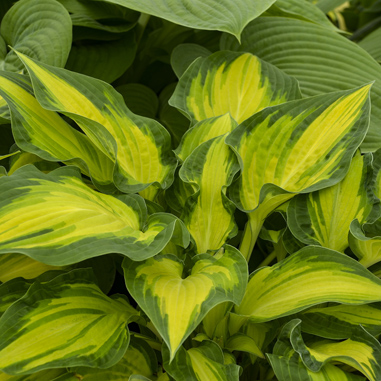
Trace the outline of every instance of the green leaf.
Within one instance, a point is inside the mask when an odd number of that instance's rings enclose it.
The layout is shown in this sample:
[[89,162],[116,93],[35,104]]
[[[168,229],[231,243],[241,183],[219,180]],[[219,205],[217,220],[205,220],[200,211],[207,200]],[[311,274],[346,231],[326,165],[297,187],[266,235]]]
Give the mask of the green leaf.
[[[0,372],[0,381],[34,381],[51,380],[55,380],[61,375],[65,376],[66,374],[66,370],[62,369],[47,369],[49,370],[44,370],[30,375],[18,376],[7,375],[7,374]],[[73,381],[72,380],[76,381],[78,379],[67,380],[69,381]],[[61,380],[61,378],[58,379]]]
[[271,267],[263,267],[252,274],[245,293],[242,303],[235,309],[235,313],[248,317],[252,322],[265,322],[295,313],[317,304],[327,302],[334,302],[352,305],[359,305],[373,302],[381,301],[381,280],[371,273],[356,261],[346,255],[327,249],[315,246],[308,246]]
[[113,177],[114,163],[85,135],[68,125],[57,113],[43,109],[32,94],[30,82],[27,77],[5,72],[0,72],[0,93],[7,102],[12,113],[12,130],[17,144],[21,149],[35,154],[46,160],[61,161],[78,166],[86,174],[91,176],[96,186],[105,191],[111,191],[115,189],[112,183]]
[[[361,327],[358,327],[352,334],[351,338],[344,341],[338,342],[328,340],[324,340],[312,342],[307,345],[305,344],[301,335],[301,320],[295,319],[285,325],[281,334],[281,339],[285,340],[288,335],[292,345],[295,350],[300,356],[304,364],[312,371],[317,372],[328,362],[341,362],[350,366],[361,372],[371,381],[376,381],[380,379],[381,375],[381,345],[376,339]],[[274,351],[277,351],[275,346]]]
[[165,370],[177,381],[187,380],[192,381],[206,380],[211,381],[238,381],[240,367],[234,364],[224,364],[224,356],[220,347],[215,343],[211,341],[204,341],[199,347],[186,350],[181,346],[174,359],[170,358],[170,352],[164,344],[162,351]]
[[[173,182],[173,173],[176,162],[170,152],[170,136],[163,126],[153,120],[135,115],[127,108],[121,95],[111,86],[99,80],[76,73],[38,63],[23,55],[19,54],[26,65],[31,76],[36,98],[44,108],[64,113],[77,122],[97,147],[116,163],[114,175],[114,183],[122,192],[133,193],[141,191],[152,184],[160,184],[161,188],[166,188]],[[151,189],[143,193],[146,198],[153,199],[157,192]]]
[[248,0],[237,0],[233,3],[228,0],[197,0],[190,2],[183,0],[178,0],[170,2],[162,0],[149,0],[142,2],[138,0],[106,0],[107,2],[120,5],[144,13],[159,17],[177,24],[183,25],[194,29],[217,30],[224,31],[233,34],[238,40],[243,29],[249,22],[257,17],[267,9],[275,0],[250,1]]
[[381,37],[381,28],[379,28],[370,33],[358,43],[358,45],[368,52],[376,61],[380,62],[381,60],[381,48],[379,42],[379,41]]
[[147,343],[143,340],[132,337],[128,347],[124,355],[120,361],[112,367],[105,369],[78,367],[70,369],[75,372],[78,378],[83,381],[124,381],[133,374],[138,374],[149,378],[153,376],[153,374],[157,372],[157,361],[155,353]]
[[[304,195],[299,195],[292,199],[287,210],[287,219],[289,228],[296,238],[306,244],[318,245],[342,252],[348,247],[348,235],[351,222],[356,219],[361,225],[374,219],[379,213],[379,200],[374,197],[372,190],[372,182],[371,155],[361,156],[358,151],[352,161],[348,172],[342,181],[331,187]],[[378,210],[373,209],[377,203]]]
[[[64,67],[70,51],[72,40],[72,25],[69,13],[58,1],[52,0],[20,0],[7,12],[2,21],[0,32],[6,44],[19,51],[48,64],[60,67]],[[24,67],[13,51],[5,57],[3,69],[13,71],[19,71]]]
[[138,314],[123,298],[119,297],[110,298],[104,295],[94,283],[89,270],[75,270],[69,273],[58,276],[46,284],[34,283],[24,297],[19,300],[10,307],[0,319],[0,369],[10,374],[26,374],[45,369],[72,366],[86,366],[104,368],[110,367],[119,361],[126,351],[129,341],[129,334],[126,324]]
[[181,110],[194,122],[217,116],[223,115],[229,112],[234,119],[239,123],[266,107],[279,104],[287,101],[301,98],[297,82],[274,67],[250,54],[237,53],[224,51],[215,53],[205,58],[199,58],[193,62],[181,78],[175,91],[169,103]]
[[145,313],[147,314],[169,348],[171,361],[184,341],[202,320],[209,310],[218,304],[227,301],[239,304],[245,290],[247,275],[247,266],[244,259],[237,249],[227,245],[223,254],[220,250],[214,257],[207,254],[194,257],[194,265],[189,276],[184,275],[184,264],[175,255],[159,255],[142,262],[124,261],[123,265],[127,289]]
[[232,200],[241,210],[249,212],[249,220],[240,250],[246,258],[250,257],[255,242],[263,222],[267,215],[281,204],[290,199],[297,193],[305,193],[331,186],[341,180],[347,172],[352,157],[367,132],[369,117],[369,92],[370,86],[366,85],[358,89],[334,93],[288,102],[284,104],[267,108],[257,113],[242,123],[225,140],[237,154],[241,167],[241,176],[232,186],[229,193]]
[[181,222],[172,215],[161,213],[152,214],[147,220],[145,203],[138,195],[124,195],[117,198],[94,191],[86,186],[78,177],[78,171],[71,167],[62,167],[46,175],[31,166],[25,166],[10,176],[0,177],[0,192],[3,196],[0,205],[0,222],[2,229],[0,236],[0,253],[22,253],[46,264],[60,266],[78,262],[85,259],[109,253],[118,253],[130,256],[136,260],[143,260],[160,252],[172,238],[173,234],[184,228]]
[[235,208],[234,204],[226,197],[226,189],[231,183],[234,176],[239,170],[239,164],[233,152],[224,142],[226,134],[209,140],[197,147],[185,161],[179,171],[179,175],[182,180],[197,187],[196,191],[191,197],[187,199],[181,218],[195,241],[197,253],[204,253],[210,250],[217,250],[230,238],[236,235],[238,231],[233,215]]
[[371,100],[372,104],[370,128],[361,148],[365,152],[374,151],[381,147],[381,131],[378,127],[381,123],[381,69],[379,64],[360,47],[346,38],[332,31],[310,22],[282,17],[262,17],[250,23],[243,33],[241,45],[227,35],[222,37],[221,48],[235,51],[252,52],[262,59],[269,62],[298,80],[303,96],[311,96],[339,90],[349,89],[376,80],[371,92]]
[[363,326],[371,335],[378,336],[381,332],[381,304],[377,303],[358,306],[342,305],[320,308],[312,308],[298,315],[303,322],[302,327],[302,331],[322,337],[330,339],[345,339],[351,337],[353,330],[357,329],[359,325]]
[[240,351],[247,352],[251,354],[259,357],[264,358],[264,356],[260,349],[254,340],[249,336],[245,334],[241,333],[236,333],[228,338],[228,339],[225,346],[229,351]]

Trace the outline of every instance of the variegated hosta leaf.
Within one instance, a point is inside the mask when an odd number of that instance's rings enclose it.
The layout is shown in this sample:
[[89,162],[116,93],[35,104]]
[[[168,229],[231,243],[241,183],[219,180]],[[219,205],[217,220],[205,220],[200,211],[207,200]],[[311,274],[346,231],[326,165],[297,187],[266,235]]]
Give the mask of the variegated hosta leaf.
[[225,246],[225,252],[219,251],[214,257],[207,254],[196,256],[194,265],[189,276],[184,275],[184,265],[175,255],[159,255],[142,262],[134,262],[126,259],[123,264],[127,289],[141,308],[147,314],[169,348],[171,361],[174,357],[176,352],[183,342],[201,321],[208,311],[218,304],[226,301],[230,301],[236,304],[240,302],[245,290],[247,279],[247,264],[239,251],[231,246]]
[[368,267],[372,266],[372,265],[381,261],[381,219],[372,224],[364,226],[366,233],[364,233],[360,226],[358,221],[353,221],[350,227],[350,231],[348,239],[350,247],[354,254],[358,257],[360,262],[363,266]]
[[141,260],[159,253],[171,239],[174,233],[179,234],[179,230],[185,229],[180,221],[172,215],[158,212],[146,219],[146,207],[143,199],[136,195],[123,195],[118,198],[96,192],[89,188],[80,180],[78,171],[72,167],[62,167],[48,174],[42,173],[32,166],[25,166],[10,176],[0,177],[0,192],[2,199],[0,206],[0,253],[23,253],[39,261],[50,265],[59,266],[70,264],[108,253],[118,253],[127,255],[136,260]]
[[264,358],[264,356],[257,344],[251,337],[245,334],[241,333],[236,333],[227,339],[225,347],[231,352],[235,351],[239,351],[246,352],[259,357]]
[[380,199],[381,199],[381,149],[380,149],[373,153],[373,157],[374,177],[374,191],[376,196]]
[[381,301],[381,280],[371,273],[356,261],[344,254],[331,250],[315,246],[308,246],[273,266],[261,268],[253,273],[247,286],[245,295],[241,304],[235,308],[235,312],[240,315],[247,316],[252,322],[266,322],[284,316],[290,315],[317,304],[330,301],[340,303],[358,305],[372,302]]
[[301,98],[297,81],[269,64],[248,53],[237,53],[222,51],[213,54],[205,58],[197,58],[180,79],[179,83],[171,99],[170,104],[185,112],[191,120],[195,122],[229,113],[239,123],[266,107],[279,104],[287,101]]
[[[69,54],[72,42],[72,25],[69,13],[66,10],[58,1],[50,0],[22,0],[17,2],[6,14],[1,23],[1,35],[4,39],[6,44],[43,62],[56,66],[64,67]],[[5,58],[4,62],[0,65],[2,70],[13,71],[18,71],[24,68],[17,56],[12,50]]]
[[129,334],[126,324],[139,315],[120,295],[110,299],[100,291],[89,271],[80,269],[58,276],[51,281],[43,285],[37,282],[32,285],[26,295],[12,305],[8,309],[0,319],[0,369],[9,374],[26,374],[45,369],[73,366],[85,366],[107,368],[115,364],[123,357],[129,342]]
[[379,210],[374,210],[375,204],[379,203],[372,191],[372,183],[371,155],[362,156],[358,151],[352,161],[348,172],[343,180],[331,187],[304,195],[299,195],[291,200],[287,213],[288,227],[296,238],[306,244],[318,245],[342,252],[348,247],[348,234],[351,222],[356,218],[361,225],[370,221],[379,214]]
[[5,373],[0,372],[0,381],[49,381],[55,381],[59,376],[64,375],[67,373],[65,369],[48,369],[29,375],[15,376],[9,375]]
[[8,307],[23,296],[24,296],[33,282],[29,281],[19,277],[18,278],[12,279],[0,285],[0,317],[8,308]]
[[199,146],[203,143],[211,139],[231,132],[238,125],[232,118],[229,113],[224,115],[210,118],[199,122],[185,133],[178,147],[174,151],[179,159],[183,161]]
[[114,162],[95,146],[87,136],[77,131],[68,124],[56,113],[42,108],[33,95],[29,79],[23,76],[11,73],[3,72],[0,75],[0,94],[5,98],[11,111],[12,129],[15,141],[21,149],[35,154],[46,160],[61,161],[76,165],[86,174],[91,176],[96,185],[103,190],[112,190]]
[[177,0],[169,2],[162,0],[151,0],[142,2],[138,0],[106,0],[107,2],[121,5],[128,8],[159,17],[174,23],[197,29],[216,30],[227,32],[235,36],[239,39],[242,31],[249,22],[257,17],[267,9],[276,0],[249,1],[251,0],[237,0],[233,4],[228,0],[195,0],[191,2],[184,0]]
[[233,185],[229,194],[238,207],[242,210],[251,212],[241,247],[241,251],[245,257],[249,257],[265,217],[278,206],[298,193],[305,193],[331,186],[341,180],[347,172],[352,156],[366,134],[369,120],[369,96],[370,84],[357,89],[288,102],[282,105],[267,108],[257,113],[237,127],[225,140],[235,150],[239,158],[242,172],[240,178]]
[[189,380],[190,381],[238,381],[240,367],[234,364],[225,364],[223,352],[219,346],[212,341],[204,341],[199,347],[186,350],[181,346],[174,359],[171,358],[169,349],[164,344],[162,350],[164,369],[177,381]]
[[47,271],[54,270],[60,270],[64,267],[53,266],[47,265],[32,259],[25,255],[13,253],[9,254],[0,255],[0,282],[6,282],[10,280],[18,277],[22,277],[26,279],[33,279],[37,277]]
[[234,204],[226,197],[226,189],[231,183],[235,174],[239,171],[239,165],[236,156],[230,148],[224,142],[226,134],[209,140],[197,147],[185,161],[182,166],[179,172],[179,176],[184,182],[196,185],[198,189],[191,197],[187,199],[181,218],[192,236],[196,245],[196,249],[197,253],[204,253],[210,250],[219,250],[228,238],[236,235],[238,231],[233,215],[235,208]]
[[312,371],[306,367],[298,353],[293,348],[290,342],[290,330],[301,321],[293,320],[283,328],[274,347],[274,354],[266,354],[278,380],[281,381],[359,381],[365,381],[365,378],[344,371],[338,367],[329,363],[324,364],[318,372]]
[[70,369],[75,372],[78,379],[82,381],[124,381],[133,374],[141,375],[150,378],[157,372],[157,360],[154,350],[143,340],[132,337],[126,352],[120,361],[110,368],[104,369],[80,367]]
[[360,306],[342,305],[320,308],[312,308],[298,315],[303,322],[302,327],[302,331],[322,337],[330,339],[345,339],[350,337],[354,329],[361,325],[372,335],[377,336],[381,333],[381,303],[374,303]]
[[295,351],[298,352],[304,364],[312,371],[317,372],[328,362],[340,362],[348,365],[356,369],[362,373],[371,381],[378,381],[381,377],[381,346],[377,339],[376,339],[360,326],[354,331],[349,339],[340,342],[328,340],[322,340],[305,344],[301,335],[301,320],[295,319],[287,323],[283,330],[283,337],[287,333]]
[[[123,192],[134,193],[143,190],[153,183],[158,183],[163,188],[167,188],[172,182],[174,169],[176,162],[170,151],[170,136],[166,129],[154,120],[134,115],[126,106],[121,95],[109,85],[96,79],[62,69],[53,67],[39,63],[19,53],[31,76],[36,98],[43,107],[49,110],[62,112],[77,122],[97,147],[116,163],[114,174],[115,185]],[[151,199],[155,196],[155,192],[148,195]]]

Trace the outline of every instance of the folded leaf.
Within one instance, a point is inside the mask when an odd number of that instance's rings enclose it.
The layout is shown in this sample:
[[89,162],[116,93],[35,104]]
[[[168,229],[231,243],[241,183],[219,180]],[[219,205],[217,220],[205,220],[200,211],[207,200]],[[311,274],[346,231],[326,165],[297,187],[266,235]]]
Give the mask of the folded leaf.
[[183,275],[184,267],[183,263],[174,255],[159,255],[142,262],[124,261],[123,265],[127,289],[145,313],[147,314],[169,348],[171,361],[184,341],[202,320],[209,310],[218,304],[227,301],[238,304],[242,297],[246,286],[247,266],[243,257],[236,249],[230,246],[225,246],[225,253],[219,252],[214,256],[206,254],[194,257],[195,263],[189,276]]
[[334,302],[352,305],[359,305],[377,301],[381,301],[381,280],[371,273],[356,261],[346,255],[327,249],[315,246],[308,246],[273,266],[261,268],[253,273],[247,286],[245,295],[241,304],[235,308],[235,313],[246,316],[253,322],[263,322],[286,316],[323,302]]
[[265,0],[253,2],[248,0],[237,0],[234,4],[227,0],[196,0],[192,2],[188,2],[184,0],[178,0],[170,2],[162,0],[151,0],[142,2],[138,0],[107,0],[107,2],[121,5],[125,7],[165,19],[174,23],[197,29],[216,30],[224,31],[233,34],[238,40],[243,29],[249,21],[254,19],[267,9],[276,0]]
[[177,381],[187,380],[192,381],[206,380],[215,381],[238,381],[240,367],[234,364],[224,364],[224,356],[220,347],[215,343],[211,341],[204,341],[199,347],[186,350],[182,347],[179,350],[174,359],[170,358],[170,352],[164,344],[162,351],[164,365],[164,369]]
[[46,175],[31,166],[25,166],[10,176],[0,177],[0,192],[2,199],[0,206],[0,253],[22,253],[48,265],[61,266],[77,262],[104,254],[114,252],[130,256],[136,260],[141,260],[159,253],[171,239],[173,234],[184,228],[181,222],[172,215],[161,213],[153,214],[146,220],[146,208],[143,199],[136,195],[123,195],[118,198],[96,192],[86,186],[78,177],[78,171],[72,167],[62,167]]
[[127,348],[129,341],[129,334],[126,324],[139,314],[121,297],[110,298],[103,294],[94,283],[89,270],[76,270],[59,276],[46,284],[34,283],[24,297],[19,300],[10,307],[0,319],[0,369],[10,374],[26,374],[45,369],[73,366],[86,366],[104,368],[112,366],[122,358]]
[[240,249],[245,257],[249,257],[265,217],[278,206],[291,198],[297,193],[305,193],[331,186],[341,180],[347,172],[352,156],[366,134],[369,119],[369,106],[368,93],[371,86],[367,85],[358,89],[333,93],[301,100],[292,101],[281,105],[267,108],[257,113],[238,126],[226,139],[226,143],[236,152],[241,166],[241,177],[231,186],[230,196],[240,210],[254,212],[249,214],[249,223]]
[[[135,115],[128,110],[121,95],[111,86],[99,80],[76,73],[42,64],[35,61],[22,54],[18,54],[30,73],[36,97],[40,104],[47,109],[64,113],[77,122],[97,147],[116,163],[114,178],[115,185],[124,192],[131,193],[141,191],[154,183],[160,184],[161,188],[167,188],[173,180],[173,173],[176,162],[170,151],[170,136],[166,129],[154,120]],[[147,195],[152,199],[156,193]]]
[[296,238],[306,244],[318,245],[342,252],[348,247],[348,235],[351,222],[356,218],[361,225],[372,220],[379,214],[379,208],[375,211],[375,206],[379,207],[379,201],[372,192],[372,184],[371,155],[361,156],[358,151],[352,161],[349,170],[344,179],[334,186],[304,195],[299,195],[292,200],[287,210],[287,219],[289,228]]
[[269,64],[248,53],[237,53],[222,51],[213,54],[205,58],[199,58],[195,61],[191,65],[180,79],[175,91],[169,102],[172,105],[185,112],[191,120],[195,122],[229,113],[239,123],[266,107],[279,104],[287,101],[300,98],[300,94],[297,81]]

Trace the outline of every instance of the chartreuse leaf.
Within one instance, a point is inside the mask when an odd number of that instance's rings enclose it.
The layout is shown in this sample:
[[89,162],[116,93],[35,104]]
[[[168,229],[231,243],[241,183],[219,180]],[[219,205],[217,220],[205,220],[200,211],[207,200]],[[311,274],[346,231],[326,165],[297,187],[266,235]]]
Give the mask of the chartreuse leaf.
[[82,260],[113,252],[124,254],[136,260],[141,260],[156,254],[162,250],[174,234],[183,228],[181,223],[172,215],[161,213],[151,215],[147,220],[144,200],[136,195],[124,195],[117,198],[96,192],[86,186],[78,177],[78,171],[72,167],[62,167],[48,174],[42,173],[32,166],[25,166],[10,176],[0,177],[0,191],[2,198],[0,205],[0,222],[2,229],[0,236],[0,253],[22,253],[49,265],[60,266],[78,262]]
[[120,361],[110,368],[104,369],[80,367],[71,369],[81,381],[124,381],[133,374],[141,375],[149,378],[153,376],[153,374],[157,372],[157,361],[155,353],[147,343],[143,340],[132,337],[126,352]]
[[235,364],[224,364],[224,356],[220,347],[212,341],[204,341],[199,347],[186,350],[181,346],[174,359],[171,358],[169,349],[164,345],[162,350],[164,369],[177,381],[187,380],[192,381],[218,381],[222,380],[227,381],[238,381],[240,367]]
[[[374,151],[381,147],[381,131],[379,127],[381,123],[381,69],[379,64],[363,49],[340,34],[321,26],[308,21],[285,17],[260,17],[249,24],[245,29],[242,35],[242,43],[238,44],[233,37],[224,34],[221,40],[221,49],[244,52],[250,52],[262,59],[274,65],[289,75],[294,77],[298,80],[303,96],[312,96],[334,91],[349,89],[376,80],[371,92],[371,116],[369,130],[361,147],[364,152]],[[333,0],[328,0],[331,5]]]
[[301,320],[295,319],[286,324],[283,330],[288,333],[291,344],[294,349],[300,356],[304,364],[312,371],[317,372],[328,362],[340,362],[348,365],[356,369],[362,373],[371,381],[376,381],[380,379],[381,375],[381,346],[377,339],[376,339],[360,326],[354,331],[349,339],[340,342],[328,340],[322,340],[305,344],[301,335]]
[[199,58],[192,63],[188,69],[180,79],[175,91],[169,102],[188,115],[191,120],[195,122],[229,113],[239,123],[266,107],[279,104],[287,101],[301,98],[297,81],[282,72],[273,66],[248,53],[240,53],[221,51],[204,58]]
[[281,381],[359,381],[365,381],[365,378],[344,371],[338,367],[328,363],[321,367],[321,368],[318,372],[312,371],[305,366],[300,356],[293,348],[290,342],[290,329],[294,327],[294,322],[298,322],[298,320],[293,320],[283,328],[274,347],[274,354],[266,354],[278,380]]
[[0,256],[0,282],[6,282],[10,280],[18,277],[22,277],[26,279],[33,279],[37,277],[47,271],[54,270],[60,270],[64,267],[54,266],[50,266],[32,259],[25,255],[12,253],[10,254],[5,254]]
[[192,236],[196,245],[196,249],[197,253],[204,253],[210,250],[217,250],[225,243],[227,239],[237,234],[238,229],[235,222],[233,214],[235,209],[234,205],[226,196],[226,189],[231,183],[234,176],[239,170],[239,165],[234,153],[224,142],[226,134],[207,141],[194,150],[190,156],[184,162],[179,172],[180,177],[184,182],[195,184],[198,189],[191,197],[187,199],[181,218]]
[[0,375],[0,381],[43,381],[52,380],[50,381],[56,380],[58,376],[64,375],[67,373],[65,369],[48,369],[33,374],[20,376],[14,376],[6,374],[1,372]]
[[[171,184],[176,163],[170,152],[170,136],[164,127],[154,120],[134,115],[126,106],[121,95],[109,85],[96,79],[39,63],[19,53],[31,76],[36,98],[44,108],[64,113],[76,121],[98,148],[116,162],[114,177],[115,185],[121,190],[128,193],[134,193],[143,190],[153,183],[158,183],[161,187],[166,188]],[[144,196],[152,199],[157,192],[148,192]]]
[[[107,368],[115,364],[123,357],[129,342],[129,334],[126,324],[139,314],[121,297],[110,298],[103,294],[95,284],[90,271],[80,269],[58,276],[49,282],[43,285],[37,282],[31,286],[26,295],[12,305],[8,309],[0,319],[0,369],[7,373],[17,375],[32,373],[44,369],[74,366],[86,366],[102,368]],[[54,330],[54,340],[51,339]]]
[[297,193],[306,193],[333,185],[342,179],[347,172],[352,156],[366,134],[369,118],[369,101],[368,97],[370,86],[366,85],[361,88],[293,101],[280,105],[267,108],[257,113],[238,126],[226,139],[226,143],[234,149],[238,156],[241,167],[241,176],[232,186],[230,196],[239,209],[249,212],[249,220],[240,249],[245,257],[249,259],[264,218],[278,206],[291,198]]
[[372,182],[371,155],[362,156],[358,151],[352,161],[348,172],[344,179],[334,186],[307,194],[299,195],[292,199],[287,210],[288,227],[296,238],[306,244],[318,245],[342,252],[348,247],[348,234],[351,222],[356,219],[362,224],[366,223],[379,214],[377,210],[372,210],[378,201],[373,194],[371,180]]
[[371,334],[377,337],[381,332],[381,303],[374,303],[360,306],[342,305],[320,308],[312,308],[298,315],[303,322],[302,327],[302,331],[329,339],[345,339],[351,336],[353,330],[357,328],[360,324]]
[[248,284],[245,295],[241,304],[235,308],[235,313],[245,316],[253,322],[266,322],[284,316],[290,315],[317,304],[330,301],[352,305],[359,305],[377,301],[381,301],[381,280],[371,273],[355,260],[344,254],[331,250],[315,246],[308,246],[271,267],[263,267],[253,273]]
[[35,154],[47,160],[62,161],[76,165],[86,174],[91,176],[95,184],[102,190],[112,190],[114,162],[95,146],[87,136],[77,131],[68,124],[56,113],[42,108],[33,95],[30,83],[26,77],[11,73],[3,72],[0,75],[0,93],[7,102],[12,114],[12,128],[16,143],[21,149]]
[[162,0],[151,0],[142,2],[138,0],[106,0],[107,2],[121,5],[125,7],[165,19],[174,23],[196,29],[217,30],[228,32],[235,36],[238,40],[242,31],[249,22],[257,17],[267,9],[276,0],[266,0],[253,2],[249,0],[238,0],[233,3],[227,0],[197,0],[190,2],[183,0],[178,0],[169,2]]
[[[30,56],[48,64],[60,67],[64,67],[70,51],[72,40],[72,25],[69,13],[58,1],[52,0],[22,0],[15,3],[2,19],[0,32],[6,44]],[[14,52],[10,52],[5,58],[2,69],[9,71],[18,71],[24,68],[22,64]]]
[[170,352],[170,360],[172,361],[177,351],[183,342],[201,321],[208,311],[218,304],[226,301],[230,301],[236,304],[240,303],[246,286],[247,276],[247,264],[238,250],[230,246],[225,246],[225,252],[219,251],[214,257],[207,254],[194,257],[194,265],[188,277],[184,273],[184,265],[175,255],[159,255],[142,262],[137,262],[125,260],[123,264],[126,284],[130,293],[150,319],[168,347]]

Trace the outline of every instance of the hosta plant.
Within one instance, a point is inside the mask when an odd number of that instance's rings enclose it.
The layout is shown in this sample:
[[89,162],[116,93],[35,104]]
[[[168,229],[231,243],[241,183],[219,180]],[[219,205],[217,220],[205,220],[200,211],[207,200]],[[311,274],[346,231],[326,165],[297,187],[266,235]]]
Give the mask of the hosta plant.
[[[103,381],[112,380],[193,381],[278,380],[282,381],[381,380],[381,183],[381,71],[375,53],[350,40],[353,29],[344,26],[350,10],[359,12],[361,0],[343,6],[344,1],[270,0],[262,1],[108,0],[18,0],[0,4],[0,165],[0,381]],[[363,1],[366,9],[377,6],[377,1]]]

